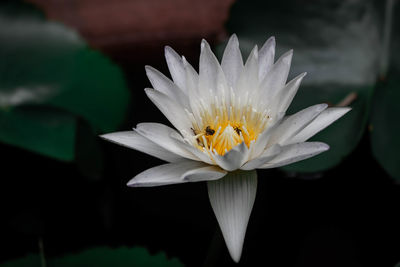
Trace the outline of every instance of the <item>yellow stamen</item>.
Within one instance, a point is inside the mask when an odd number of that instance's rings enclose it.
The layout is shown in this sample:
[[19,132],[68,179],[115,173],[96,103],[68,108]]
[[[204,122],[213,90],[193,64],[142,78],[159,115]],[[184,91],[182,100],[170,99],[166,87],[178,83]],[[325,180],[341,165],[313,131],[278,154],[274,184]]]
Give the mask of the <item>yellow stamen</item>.
[[[214,151],[220,155],[223,155],[234,147],[243,142],[249,147],[251,142],[257,140],[258,135],[265,129],[268,120],[264,118],[260,118],[261,114],[251,114],[254,116],[243,116],[243,119],[239,121],[218,120],[218,118],[209,125],[207,125],[201,130],[200,128],[200,133],[196,135],[198,142],[199,148],[203,150]],[[246,121],[246,117],[251,121]],[[249,114],[253,112],[245,112]],[[206,119],[205,121],[210,121]],[[261,124],[256,124],[261,122]]]
[[[258,137],[266,128],[271,119],[267,110],[257,110],[254,104],[256,100],[247,93],[242,97],[237,97],[231,88],[230,95],[230,102],[228,107],[224,97],[220,98],[214,96],[206,101],[201,98],[195,100],[197,108],[193,114],[189,114],[192,122],[194,137],[197,142],[197,146],[201,151],[209,153],[216,153],[223,155],[234,147],[244,142],[249,149],[250,144],[257,140]],[[222,91],[222,96],[226,93]],[[209,101],[212,103],[207,103]]]

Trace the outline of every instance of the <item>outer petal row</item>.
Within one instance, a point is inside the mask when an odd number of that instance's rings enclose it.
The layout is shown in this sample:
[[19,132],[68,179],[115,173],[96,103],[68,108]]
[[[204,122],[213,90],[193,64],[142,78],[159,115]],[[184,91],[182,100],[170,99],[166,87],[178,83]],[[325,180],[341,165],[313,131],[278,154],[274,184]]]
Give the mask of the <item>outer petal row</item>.
[[169,162],[175,162],[187,159],[198,161],[201,160],[195,155],[188,150],[187,151],[188,145],[183,140],[180,134],[175,130],[165,125],[157,123],[139,123],[134,131],[128,131],[118,132],[102,135],[101,137],[112,142],[137,150],[148,154]]
[[187,95],[173,82],[160,72],[152,67],[150,66],[146,66],[145,69],[146,69],[146,73],[150,81],[154,88],[155,89],[166,95],[170,98],[174,100],[178,103],[183,107],[188,109],[189,107],[189,103]]
[[271,160],[260,166],[258,168],[264,169],[269,168],[275,168],[283,166],[297,162],[317,155],[329,149],[329,147],[327,144],[319,142],[305,142],[303,143],[293,144],[282,147],[281,153]]
[[344,115],[352,109],[348,107],[332,107],[334,108],[329,108],[325,110],[310,123],[302,130],[289,141],[292,143],[303,142],[307,140],[316,134]]
[[207,165],[201,162],[193,161],[189,161],[188,160],[175,163],[169,163],[148,169],[137,175],[127,183],[128,186],[135,187],[149,187],[182,183],[188,182],[207,181],[219,179],[226,175],[228,173],[224,171],[217,167]]
[[305,127],[324,110],[329,106],[326,104],[319,104],[307,108],[300,111],[293,115],[285,117],[279,126],[277,126],[269,141],[269,144],[273,144],[278,143],[281,145],[285,145],[289,144],[290,139],[299,132]]
[[161,147],[155,143],[144,137],[138,133],[131,131],[124,131],[122,132],[118,132],[101,135],[101,137],[109,141],[140,151],[168,162],[175,162],[179,161],[183,159],[182,157],[171,152]]
[[188,151],[181,145],[177,144],[171,137],[173,135],[177,137],[181,136],[173,129],[165,125],[158,123],[141,123],[137,125],[135,130],[143,136],[163,148],[175,154],[188,159],[195,160],[199,160],[198,158]]
[[152,89],[146,88],[145,91],[147,95],[150,99],[164,115],[174,126],[177,130],[182,131],[189,131],[191,126],[191,122],[184,108],[178,103],[165,94],[159,91]]

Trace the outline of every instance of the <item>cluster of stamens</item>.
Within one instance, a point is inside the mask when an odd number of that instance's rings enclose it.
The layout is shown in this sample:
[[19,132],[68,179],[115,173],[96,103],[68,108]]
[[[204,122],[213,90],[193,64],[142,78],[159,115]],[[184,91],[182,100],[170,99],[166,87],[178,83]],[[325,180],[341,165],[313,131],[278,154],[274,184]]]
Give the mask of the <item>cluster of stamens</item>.
[[226,106],[225,102],[222,97],[222,101],[215,97],[210,105],[201,105],[204,101],[199,100],[200,104],[197,113],[197,120],[193,114],[189,114],[192,119],[192,134],[194,135],[193,142],[201,151],[223,155],[234,147],[243,142],[249,147],[252,142],[256,141],[260,133],[264,131],[270,119],[267,110],[259,111],[254,108],[251,104],[246,102],[241,105],[240,100],[235,102],[234,96],[230,101],[229,110]]

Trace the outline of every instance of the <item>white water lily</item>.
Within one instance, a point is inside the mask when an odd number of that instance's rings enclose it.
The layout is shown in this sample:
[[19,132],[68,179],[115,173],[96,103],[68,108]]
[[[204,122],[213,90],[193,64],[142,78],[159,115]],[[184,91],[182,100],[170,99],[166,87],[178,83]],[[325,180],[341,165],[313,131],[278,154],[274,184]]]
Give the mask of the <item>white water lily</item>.
[[257,186],[257,175],[255,169],[265,169],[279,167],[309,158],[329,149],[329,145],[319,142],[305,142],[311,137],[348,112],[349,108],[329,107],[325,104],[314,105],[289,116],[284,116],[305,74],[304,72],[286,84],[292,58],[292,49],[284,54],[274,64],[275,41],[273,37],[269,38],[260,50],[255,46],[244,65],[237,38],[234,34],[230,39],[224,52],[221,64],[217,60],[206,41],[202,40],[199,69],[199,73],[182,57],[169,47],[165,47],[165,56],[173,81],[151,67],[146,66],[146,73],[154,89],[145,89],[147,95],[176,129],[157,123],[141,123],[132,131],[117,132],[103,135],[103,138],[164,160],[169,163],[151,168],[137,175],[127,183],[129,187],[156,186],[189,182],[207,181],[209,198],[229,251],[234,261],[238,262],[241,256],[246,229],[255,198]]

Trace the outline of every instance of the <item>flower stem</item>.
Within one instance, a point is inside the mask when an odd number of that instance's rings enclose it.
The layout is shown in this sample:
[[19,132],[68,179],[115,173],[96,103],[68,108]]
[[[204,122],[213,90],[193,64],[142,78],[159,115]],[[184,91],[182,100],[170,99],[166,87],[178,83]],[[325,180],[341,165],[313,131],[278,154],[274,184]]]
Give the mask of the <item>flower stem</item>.
[[43,238],[41,237],[39,237],[38,242],[39,249],[40,261],[40,266],[42,267],[46,267],[47,263],[46,265],[46,260],[44,251]]

